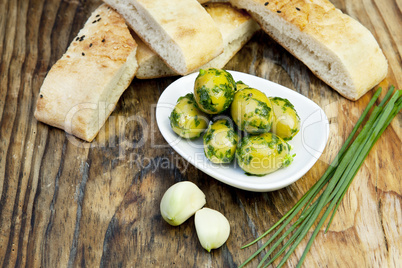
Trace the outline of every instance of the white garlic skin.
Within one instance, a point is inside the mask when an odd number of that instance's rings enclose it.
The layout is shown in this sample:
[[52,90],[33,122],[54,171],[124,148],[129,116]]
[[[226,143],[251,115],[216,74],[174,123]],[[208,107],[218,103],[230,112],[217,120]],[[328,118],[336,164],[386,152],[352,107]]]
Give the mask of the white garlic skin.
[[164,220],[171,225],[176,226],[181,224],[193,215],[197,211],[203,207],[206,202],[205,195],[194,183],[187,181],[183,181],[173,185],[166,191],[161,200],[160,207],[161,214]]
[[221,213],[215,210],[207,208],[202,209],[197,211],[195,215],[195,226],[198,238],[203,248],[209,252],[213,249],[219,248],[221,246],[226,242],[229,236],[230,232],[230,226],[229,222],[225,216]]

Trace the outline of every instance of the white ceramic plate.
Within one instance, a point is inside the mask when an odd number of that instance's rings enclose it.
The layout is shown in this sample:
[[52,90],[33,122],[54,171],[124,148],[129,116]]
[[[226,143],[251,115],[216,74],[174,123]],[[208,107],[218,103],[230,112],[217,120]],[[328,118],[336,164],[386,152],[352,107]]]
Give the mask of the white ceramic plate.
[[218,165],[211,162],[204,156],[202,136],[195,140],[189,140],[183,139],[173,132],[170,126],[169,117],[179,97],[183,96],[188,93],[193,92],[194,83],[198,73],[194,73],[183,77],[177,80],[168,86],[160,96],[156,109],[156,118],[159,129],[163,136],[170,146],[184,158],[196,167],[212,177],[224,183],[241,189],[260,192],[277,190],[289,185],[299,179],[311,168],[321,155],[327,143],[329,132],[329,125],[328,120],[323,110],[311,100],[292,90],[262,78],[239,72],[233,71],[229,71],[233,76],[236,82],[240,80],[251,87],[258,89],[265,93],[268,97],[275,96],[288,99],[295,107],[301,120],[301,129],[289,143],[294,147],[291,153],[296,155],[292,164],[287,167],[261,177],[248,175],[235,163]]

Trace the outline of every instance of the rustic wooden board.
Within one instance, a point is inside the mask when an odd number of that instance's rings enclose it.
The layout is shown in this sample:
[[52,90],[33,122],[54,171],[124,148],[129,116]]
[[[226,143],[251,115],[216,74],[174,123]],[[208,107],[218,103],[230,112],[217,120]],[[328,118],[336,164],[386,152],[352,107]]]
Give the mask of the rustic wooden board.
[[[33,117],[35,101],[44,77],[51,66],[64,52],[91,12],[100,4],[100,0],[0,0],[0,266],[58,267],[75,266],[119,266],[236,267],[245,260],[257,247],[240,250],[240,247],[265,231],[283,215],[323,173],[371,97],[372,91],[356,102],[346,100],[320,81],[302,64],[262,32],[258,32],[253,38],[227,65],[227,69],[237,70],[266,78],[295,90],[310,98],[323,108],[330,120],[330,138],[324,154],[313,168],[299,181],[284,189],[268,193],[255,193],[239,190],[221,183],[197,170],[173,151],[166,143],[157,128],[154,116],[155,105],[161,92],[178,77],[142,81],[135,79],[126,91],[100,134],[90,146],[86,146],[62,131],[37,122]],[[304,267],[397,267],[402,265],[402,193],[401,113],[399,114],[377,143],[361,168],[343,201],[328,233],[318,235],[304,263]],[[172,227],[165,223],[159,214],[159,202],[164,191],[174,183],[183,180],[194,181],[206,194],[207,206],[218,210],[227,216],[231,225],[231,237],[221,249],[208,253],[199,244],[192,219],[178,227]],[[379,42],[390,64],[388,76],[381,84],[386,87],[391,84],[402,87],[401,57],[402,53],[402,2],[398,0],[335,0],[334,4],[370,29]],[[289,267],[295,266],[307,241],[304,241],[287,263]],[[258,264],[256,259],[251,266]]]

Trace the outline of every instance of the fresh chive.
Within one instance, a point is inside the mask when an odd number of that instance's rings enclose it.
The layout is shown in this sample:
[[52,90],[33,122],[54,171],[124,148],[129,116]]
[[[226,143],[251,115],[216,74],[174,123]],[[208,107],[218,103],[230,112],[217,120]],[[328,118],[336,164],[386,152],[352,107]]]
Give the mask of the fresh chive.
[[309,241],[306,246],[302,256],[299,261],[297,267],[300,267],[306,256],[311,246],[321,227],[324,223],[329,214],[333,209],[336,204],[345,191],[363,163],[374,143],[377,139],[377,136],[384,127],[385,123],[387,123],[389,117],[392,113],[395,103],[400,96],[402,91],[397,91],[393,96],[387,105],[385,109],[380,109],[383,107],[379,107],[379,115],[375,119],[375,121],[372,125],[372,127],[368,128],[368,136],[367,132],[362,143],[359,143],[359,148],[354,153],[353,159],[348,166],[344,173],[342,185],[342,189],[336,193],[335,197],[330,204],[321,218],[316,228],[311,236]]
[[382,107],[385,103],[391,96],[393,92],[395,87],[393,86],[391,86],[387,93],[381,102],[381,103],[377,106]]
[[[325,231],[326,234],[332,222],[338,208],[341,202],[341,201],[346,193],[347,190],[352,182],[352,180],[350,180],[347,186],[342,195],[338,201],[332,214]],[[378,106],[378,107],[382,107],[392,94],[394,90],[395,86],[391,86],[386,95]],[[384,126],[381,133],[385,130],[386,126],[388,126],[390,122],[385,124],[385,128]],[[381,134],[376,138],[378,139]],[[394,108],[397,109],[397,107]],[[394,117],[396,115],[395,113]],[[374,144],[371,145],[374,146]]]
[[[258,267],[267,266],[277,259],[290,246],[277,267],[281,267],[283,265],[306,235],[323,210],[326,208],[308,242],[297,266],[300,267],[304,260],[315,238],[331,212],[332,214],[325,231],[326,233],[334,217],[338,207],[358,171],[374,145],[389,124],[402,108],[402,90],[398,90],[392,95],[394,88],[392,85],[389,90],[379,105],[374,108],[369,118],[360,132],[352,142],[353,138],[381,93],[381,87],[377,90],[370,101],[348,137],[335,158],[324,174],[300,199],[282,218],[267,231],[255,240],[242,248],[247,247],[255,243],[279,226],[279,229],[271,236],[269,240],[245,261],[240,267],[244,266],[265,249],[282,231],[298,213],[302,210],[297,220],[287,230],[272,246],[259,263]],[[274,257],[267,262],[269,256],[293,231],[293,233],[283,246],[279,250]],[[318,193],[323,190],[321,194],[317,197]]]

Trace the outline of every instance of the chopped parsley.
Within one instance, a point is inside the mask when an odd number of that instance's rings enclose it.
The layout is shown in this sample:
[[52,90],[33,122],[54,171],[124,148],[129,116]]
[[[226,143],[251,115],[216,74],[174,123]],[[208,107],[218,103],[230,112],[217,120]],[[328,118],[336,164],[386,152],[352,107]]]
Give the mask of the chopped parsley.
[[195,103],[194,95],[193,93],[189,93],[184,96],[179,97],[177,101],[177,103],[181,101],[181,100],[185,98],[188,99],[188,103],[191,104]]
[[283,144],[281,143],[277,145],[277,150],[278,154],[281,154],[283,150]]
[[202,87],[198,88],[197,89],[197,93],[199,97],[198,103],[202,106],[203,109],[209,111],[213,112],[217,112],[217,110],[215,106],[217,106],[217,104],[214,104],[209,94],[209,92],[208,88],[204,85]]
[[206,142],[206,144],[210,142],[212,140],[214,131],[216,130],[210,127],[204,135],[203,138],[205,144]]
[[171,127],[180,127],[179,124],[180,115],[181,114],[177,113],[176,109],[172,109],[174,110],[172,111],[170,116],[169,117]]

